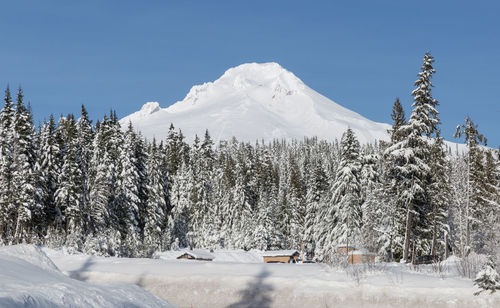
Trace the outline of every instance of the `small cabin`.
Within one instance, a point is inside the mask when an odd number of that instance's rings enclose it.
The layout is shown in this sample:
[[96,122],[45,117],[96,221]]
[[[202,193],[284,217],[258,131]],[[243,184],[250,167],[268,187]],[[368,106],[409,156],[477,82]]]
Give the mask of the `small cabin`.
[[278,250],[274,251],[266,251],[262,254],[264,263],[296,263],[299,257],[299,252],[296,250]]
[[179,259],[193,260],[200,261],[211,261],[215,258],[213,255],[208,252],[201,250],[185,250],[180,252],[182,253],[176,258]]
[[365,249],[358,249],[360,250],[355,250],[348,253],[348,263],[351,264],[360,264],[373,263],[375,262],[376,254],[368,251]]
[[346,254],[359,249],[356,245],[352,244],[338,244],[337,247],[337,253],[340,254]]

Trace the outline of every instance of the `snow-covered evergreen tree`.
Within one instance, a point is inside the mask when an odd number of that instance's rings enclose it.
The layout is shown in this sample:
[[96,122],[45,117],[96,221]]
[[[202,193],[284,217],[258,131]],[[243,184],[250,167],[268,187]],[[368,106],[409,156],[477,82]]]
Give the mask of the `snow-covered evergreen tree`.
[[429,208],[427,182],[431,170],[429,166],[430,148],[428,137],[434,134],[439,123],[438,113],[435,108],[438,104],[431,94],[432,84],[430,80],[435,71],[432,66],[434,60],[427,52],[424,57],[422,68],[415,83],[416,88],[412,93],[414,99],[412,112],[408,123],[401,125],[394,133],[400,141],[392,143],[385,152],[394,163],[393,168],[393,178],[398,178],[403,185],[397,189],[398,206],[402,206],[406,212],[405,235],[403,250],[403,259],[408,260],[410,249],[410,244],[413,243],[413,249],[418,253],[429,250],[429,241],[425,235],[428,231],[428,225],[424,219]]
[[120,152],[119,161],[119,165],[118,188],[117,186],[118,195],[117,199],[119,214],[120,231],[123,245],[122,250],[123,255],[133,256],[137,255],[140,231],[139,227],[141,204],[140,196],[141,182],[140,171],[138,168],[136,153],[136,141],[137,137],[130,123],[125,135],[124,142]]
[[491,294],[499,290],[500,290],[500,276],[496,270],[496,266],[492,258],[490,258],[477,275],[475,281],[474,279],[474,284],[481,290],[473,294],[478,295],[485,291],[490,291],[490,295]]
[[38,170],[40,177],[40,187],[42,195],[42,199],[41,200],[44,206],[44,216],[45,220],[44,224],[47,229],[50,225],[53,229],[57,214],[57,210],[55,204],[55,193],[57,189],[58,181],[58,177],[61,171],[62,161],[62,157],[60,148],[56,138],[56,124],[53,116],[51,115],[48,122],[44,123],[41,129],[40,136],[40,141],[39,152],[37,156],[38,163],[37,164]]
[[31,112],[25,105],[23,101],[23,94],[20,88],[17,97],[16,110],[13,125],[13,178],[12,178],[14,190],[13,200],[15,208],[15,231],[13,239],[15,243],[19,243],[29,241],[33,236],[32,231],[33,227],[31,223],[32,217],[36,213],[42,213],[42,207],[39,201],[40,192],[37,185],[37,180],[35,166],[35,154],[34,135],[35,131],[33,126]]
[[447,253],[443,251],[448,248],[444,246],[450,230],[448,223],[448,209],[451,202],[449,176],[449,168],[448,161],[444,149],[443,140],[438,133],[431,146],[430,159],[431,176],[429,180],[429,187],[430,211],[426,214],[428,215],[427,219],[429,222],[431,229],[432,238],[430,254],[435,255],[442,251],[446,254]]
[[68,142],[64,150],[64,154],[63,162],[60,173],[57,180],[57,189],[55,192],[55,204],[58,214],[56,218],[56,226],[60,227],[65,232],[66,238],[66,245],[76,251],[81,251],[83,245],[83,241],[82,237],[83,233],[83,204],[82,200],[83,196],[83,191],[82,174],[77,161],[77,151],[76,124],[73,118],[69,117],[66,123]]
[[162,159],[160,150],[154,139],[149,151],[149,155],[147,165],[148,182],[147,187],[148,191],[144,217],[144,228],[143,233],[144,243],[146,250],[146,255],[153,255],[151,254],[162,249],[161,233],[165,223],[166,223],[166,218],[165,214],[167,205],[165,201],[165,181],[167,180],[159,167]]
[[76,154],[77,161],[82,175],[82,211],[83,227],[84,233],[91,231],[89,227],[89,219],[88,215],[90,206],[89,202],[90,196],[90,187],[91,163],[93,152],[93,142],[94,134],[92,125],[85,108],[82,104],[81,109],[81,115],[76,124],[77,135]]
[[349,127],[342,137],[340,145],[341,149],[341,156],[335,179],[332,185],[331,190],[332,197],[331,202],[331,213],[327,219],[330,218],[333,225],[331,232],[328,236],[328,243],[329,247],[326,252],[331,255],[335,253],[335,247],[339,244],[359,244],[361,241],[362,216],[361,211],[361,187],[360,178],[361,174],[360,147],[359,143],[353,131]]
[[13,180],[14,169],[13,171],[14,152],[13,146],[14,134],[13,128],[14,118],[14,109],[9,87],[7,87],[5,91],[4,105],[0,113],[0,215],[1,233],[4,244],[12,241],[12,237],[14,233],[12,222],[15,218],[14,187]]

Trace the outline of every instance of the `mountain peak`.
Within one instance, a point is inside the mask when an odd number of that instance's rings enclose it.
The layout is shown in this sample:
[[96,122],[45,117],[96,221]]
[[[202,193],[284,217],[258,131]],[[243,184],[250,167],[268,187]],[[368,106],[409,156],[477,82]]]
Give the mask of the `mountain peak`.
[[274,102],[282,100],[283,97],[295,94],[305,89],[305,85],[300,79],[277,63],[272,62],[266,63],[246,63],[229,69],[219,78],[213,82],[207,82],[201,85],[194,85],[184,99],[168,108],[170,112],[178,112],[188,110],[202,101],[208,101],[204,98],[211,97],[213,93],[225,93],[229,96],[235,95],[239,93],[245,96],[252,98],[254,93],[260,97],[256,101],[262,101],[262,98]]
[[160,110],[160,107],[158,102],[147,102],[142,106],[140,111],[145,114],[151,114]]
[[278,86],[287,88],[289,90],[297,90],[304,87],[303,82],[292,73],[283,68],[282,66],[274,62],[270,62],[266,63],[246,63],[229,69],[217,80],[213,83],[223,83],[227,85],[231,85],[238,90],[243,90],[253,86],[261,86],[259,87],[268,86]]
[[361,142],[369,142],[387,138],[388,125],[371,121],[354,112],[343,107],[311,89],[292,73],[275,62],[268,63],[247,63],[229,69],[215,81],[193,86],[184,99],[164,109],[159,108],[158,103],[147,103],[141,110],[122,119],[127,124],[129,120],[147,137],[163,138],[167,131],[170,123],[181,129],[188,140],[192,140],[195,134],[201,135],[208,129],[214,140],[230,139],[233,135],[238,139],[247,141],[281,139],[301,139],[306,136],[330,140],[339,139],[348,127],[352,128]]

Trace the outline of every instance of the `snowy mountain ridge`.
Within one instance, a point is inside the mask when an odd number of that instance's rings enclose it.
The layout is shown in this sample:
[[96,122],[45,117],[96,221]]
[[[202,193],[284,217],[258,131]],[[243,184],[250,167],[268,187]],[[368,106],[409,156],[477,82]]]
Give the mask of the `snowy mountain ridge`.
[[124,128],[130,122],[148,139],[154,138],[161,139],[165,137],[171,122],[176,128],[180,128],[190,142],[195,135],[202,136],[207,128],[216,143],[223,139],[229,140],[234,136],[239,140],[247,141],[281,139],[289,140],[294,139],[301,140],[305,136],[328,140],[340,139],[344,131],[349,127],[354,130],[361,143],[388,139],[387,130],[391,127],[387,124],[374,122],[334,102],[305,85],[299,78],[276,63],[248,63],[229,69],[217,80],[193,86],[184,99],[166,108],[161,108],[158,102],[148,102],[139,111],[125,117],[120,122]]

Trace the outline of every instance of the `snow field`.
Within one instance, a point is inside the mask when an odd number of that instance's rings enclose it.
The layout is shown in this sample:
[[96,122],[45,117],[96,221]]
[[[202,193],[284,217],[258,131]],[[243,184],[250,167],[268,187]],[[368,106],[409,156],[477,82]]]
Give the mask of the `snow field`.
[[[419,266],[415,271],[411,266],[397,263],[379,264],[371,266],[362,265],[336,269],[320,264],[279,264],[245,263],[230,261],[217,261],[217,256],[225,254],[220,251],[215,251],[216,258],[213,262],[182,260],[175,260],[173,252],[162,253],[163,259],[139,259],[92,257],[84,255],[66,255],[58,251],[44,249],[56,265],[72,277],[96,283],[112,283],[119,282],[134,283],[180,307],[261,307],[340,307],[432,307],[500,307],[500,294],[473,296],[476,289],[470,279],[460,278],[451,263],[444,275],[436,273],[430,265]],[[226,251],[235,259],[240,260],[248,258],[248,253],[240,251]]]
[[105,286],[92,284],[72,279],[63,274],[39,247],[28,245],[0,247],[0,307],[126,307],[173,307],[165,301],[145,291],[136,285],[117,283]]

